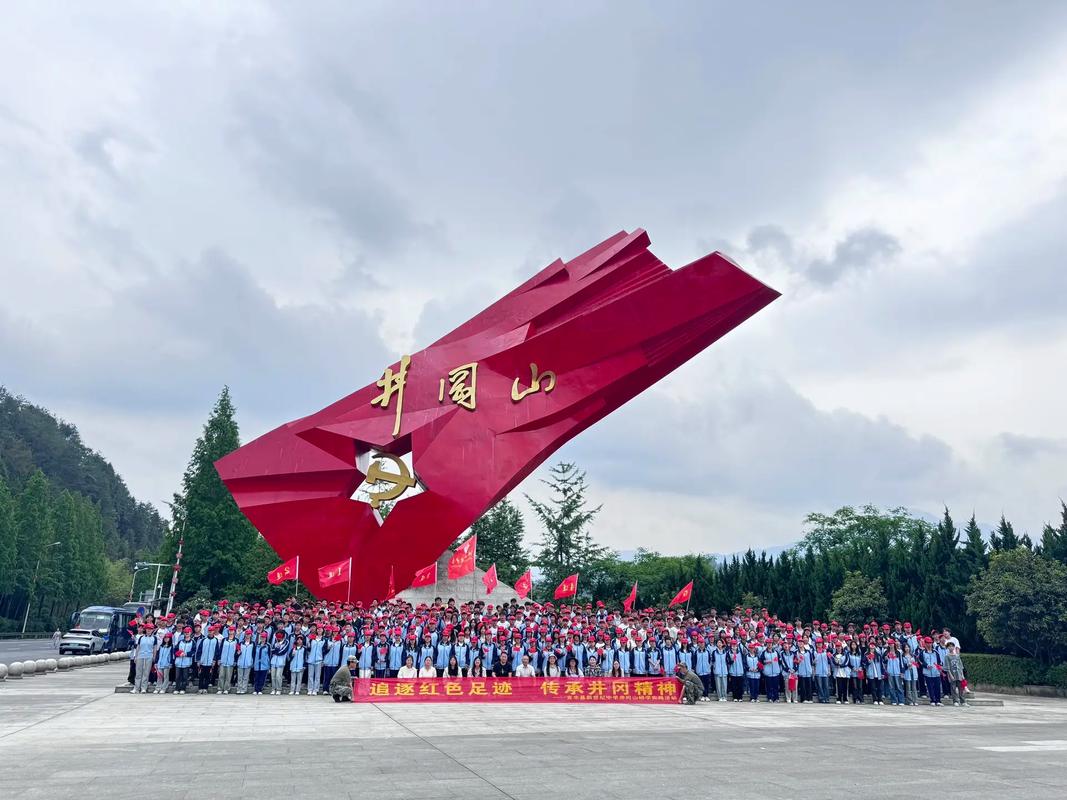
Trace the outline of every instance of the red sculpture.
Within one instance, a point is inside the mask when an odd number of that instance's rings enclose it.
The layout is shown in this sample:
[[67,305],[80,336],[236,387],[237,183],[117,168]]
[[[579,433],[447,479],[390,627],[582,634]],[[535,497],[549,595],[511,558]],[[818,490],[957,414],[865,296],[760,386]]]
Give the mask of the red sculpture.
[[[301,555],[307,587],[322,599],[363,601],[385,598],[392,573],[398,588],[409,586],[416,571],[431,563],[487,509],[496,503],[568,440],[638,394],[780,296],[716,252],[673,272],[650,252],[646,232],[619,233],[568,262],[557,261],[445,337],[388,368],[381,379],[310,416],[283,425],[219,460],[215,466],[240,508],[283,559]],[[352,558],[352,585],[319,586],[315,566]],[[378,510],[382,502],[398,499],[383,523]],[[370,503],[352,498],[365,485]],[[414,475],[398,457],[410,452]],[[423,491],[404,497],[417,483]]]

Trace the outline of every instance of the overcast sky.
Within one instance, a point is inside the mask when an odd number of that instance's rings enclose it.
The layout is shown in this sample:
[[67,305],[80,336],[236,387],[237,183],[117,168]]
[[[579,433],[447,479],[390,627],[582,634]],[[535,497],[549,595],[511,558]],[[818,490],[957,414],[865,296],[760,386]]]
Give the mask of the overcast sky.
[[570,258],[619,230],[647,229],[655,254],[674,267],[718,249],[785,295],[654,388],[574,440],[560,454],[587,468],[595,499],[605,505],[595,536],[616,549],[731,551],[794,541],[806,513],[868,502],[993,521],[1002,513],[1034,536],[1067,496],[1067,269],[1067,3],[819,4],[751,11],[736,3],[140,3],[7,5],[0,36],[0,382],[80,426],[84,440],[111,460],[139,498],[163,505],[176,488],[194,440],[223,383],[231,385],[245,441],[366,385],[403,352],[421,348],[557,257]]

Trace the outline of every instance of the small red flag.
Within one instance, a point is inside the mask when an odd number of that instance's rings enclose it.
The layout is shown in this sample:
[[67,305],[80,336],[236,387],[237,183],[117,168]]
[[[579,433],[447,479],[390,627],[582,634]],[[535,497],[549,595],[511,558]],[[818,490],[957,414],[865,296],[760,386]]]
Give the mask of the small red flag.
[[531,571],[528,569],[516,582],[514,585],[515,593],[521,598],[526,598],[532,589],[532,580]]
[[323,566],[318,569],[318,575],[320,587],[327,587],[339,583],[349,581],[351,572],[351,559],[344,559],[344,560]]
[[575,573],[562,581],[556,589],[554,593],[554,599],[560,599],[576,595],[578,579],[578,573]]
[[386,599],[392,599],[396,594],[394,574],[394,569],[392,565],[390,569],[389,581],[387,591]]
[[482,581],[486,588],[486,595],[491,594],[498,584],[495,562],[483,576]]
[[686,603],[690,600],[692,592],[693,581],[690,581],[686,586],[681,589],[669,603],[669,607],[682,603]]
[[459,579],[475,570],[476,547],[477,537],[473,536],[458,547],[450,559],[448,565],[448,579],[453,580]]
[[437,581],[437,562],[434,563],[417,571],[411,584],[411,588],[415,588],[427,586],[435,585]]
[[630,614],[637,595],[637,581],[635,581],[630,593],[623,601],[623,606],[626,612]]
[[275,585],[285,581],[295,580],[298,566],[299,556],[296,556],[280,565],[267,573],[267,578],[268,582]]

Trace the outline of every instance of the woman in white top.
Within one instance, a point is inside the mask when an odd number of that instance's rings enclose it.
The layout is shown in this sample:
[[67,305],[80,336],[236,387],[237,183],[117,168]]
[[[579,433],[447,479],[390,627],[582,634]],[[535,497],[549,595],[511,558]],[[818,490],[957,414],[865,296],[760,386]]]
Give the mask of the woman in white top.
[[437,672],[433,665],[432,661],[430,657],[426,657],[423,664],[418,673],[418,678],[437,678]]
[[544,671],[544,676],[551,678],[560,677],[561,673],[557,657],[555,653],[550,653],[548,656]]
[[406,658],[405,663],[398,671],[397,678],[402,679],[412,679],[417,677],[418,673],[413,664],[413,656],[409,655]]

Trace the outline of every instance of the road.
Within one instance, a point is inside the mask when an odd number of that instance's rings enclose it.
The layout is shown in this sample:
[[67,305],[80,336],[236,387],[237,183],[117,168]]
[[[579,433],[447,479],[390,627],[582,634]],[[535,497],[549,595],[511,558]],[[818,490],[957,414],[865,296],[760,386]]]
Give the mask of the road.
[[0,643],[0,663],[9,664],[16,661],[34,660],[42,658],[59,658],[58,650],[52,648],[50,639],[36,639],[14,640],[2,639]]
[[336,704],[324,697],[117,695],[113,688],[125,678],[126,664],[115,664],[0,683],[0,795],[14,799],[105,795],[109,800],[212,797],[222,793],[261,798],[299,797],[314,793],[336,798],[419,800],[499,798],[515,800],[634,798],[683,799],[721,795],[740,798],[968,798],[1067,797],[1067,701],[1004,697],[1004,707],[916,708],[708,703],[695,706],[604,706],[528,704]]

